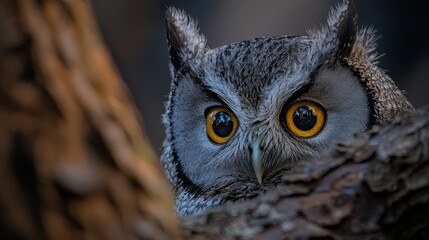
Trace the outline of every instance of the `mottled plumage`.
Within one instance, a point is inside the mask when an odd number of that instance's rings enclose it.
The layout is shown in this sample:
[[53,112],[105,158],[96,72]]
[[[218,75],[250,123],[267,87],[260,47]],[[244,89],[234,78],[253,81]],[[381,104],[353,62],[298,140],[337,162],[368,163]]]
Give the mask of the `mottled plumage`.
[[353,2],[346,2],[331,11],[326,27],[310,32],[309,36],[285,36],[256,38],[213,49],[208,48],[205,37],[199,32],[195,24],[185,12],[172,8],[168,9],[166,18],[172,80],[171,89],[164,117],[166,136],[162,161],[176,196],[176,207],[180,215],[194,214],[210,207],[255,197],[275,185],[280,175],[292,167],[295,162],[312,158],[330,149],[338,142],[350,138],[354,133],[363,131],[372,125],[385,122],[401,111],[414,109],[393,82],[376,64],[377,57],[375,53],[374,30],[367,28],[358,31],[356,14]]

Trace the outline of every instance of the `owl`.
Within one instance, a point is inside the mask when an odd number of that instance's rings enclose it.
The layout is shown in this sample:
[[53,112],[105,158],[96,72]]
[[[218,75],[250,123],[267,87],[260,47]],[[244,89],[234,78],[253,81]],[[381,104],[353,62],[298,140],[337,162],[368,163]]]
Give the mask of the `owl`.
[[212,49],[207,46],[205,36],[200,33],[195,23],[184,11],[169,7],[166,13],[167,35],[172,81],[163,121],[167,130],[161,159],[175,195],[177,213],[181,216],[196,214],[209,208],[231,202],[238,202],[256,197],[276,185],[283,174],[287,174],[297,161],[309,160],[329,150],[337,143],[352,137],[354,133],[364,131],[375,124],[381,124],[403,111],[413,110],[412,106],[386,73],[377,66],[377,59],[374,30],[370,28],[357,29],[357,16],[353,1],[345,1],[332,9],[325,25],[309,32],[308,36],[293,36],[259,37]]

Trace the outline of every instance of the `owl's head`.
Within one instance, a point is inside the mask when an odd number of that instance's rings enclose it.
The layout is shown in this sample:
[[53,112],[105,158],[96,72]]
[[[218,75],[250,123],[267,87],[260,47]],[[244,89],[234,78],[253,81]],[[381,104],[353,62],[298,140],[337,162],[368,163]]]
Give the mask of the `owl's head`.
[[[207,46],[205,37],[199,32],[195,23],[185,12],[172,8],[168,9],[166,18],[172,80],[171,89],[164,117],[167,132],[162,159],[168,176],[175,190],[177,209],[181,215],[195,213],[208,207],[232,201],[254,197],[276,183],[280,175],[292,167],[295,162],[313,158],[330,149],[338,142],[350,138],[354,133],[366,130],[370,125],[385,121],[402,109],[412,108],[408,102],[385,73],[377,68],[375,61],[373,31],[369,29],[357,30],[357,15],[352,1],[341,4],[332,11],[325,27],[312,32],[307,36],[287,36],[255,38],[212,49]],[[385,100],[394,99],[391,103]]]

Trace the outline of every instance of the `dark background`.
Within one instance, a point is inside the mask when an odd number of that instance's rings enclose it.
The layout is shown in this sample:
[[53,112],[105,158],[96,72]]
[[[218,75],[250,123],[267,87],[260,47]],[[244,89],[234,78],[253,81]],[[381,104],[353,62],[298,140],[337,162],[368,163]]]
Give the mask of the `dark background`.
[[[161,122],[161,117],[169,90],[170,79],[168,67],[168,56],[165,35],[164,11],[168,5],[182,8],[198,21],[201,32],[207,36],[209,46],[213,48],[233,42],[260,36],[289,35],[305,35],[307,29],[318,27],[326,21],[330,7],[339,2],[332,0],[290,0],[286,1],[272,0],[259,1],[255,0],[180,1],[138,0],[93,0],[92,5],[104,38],[123,77],[131,90],[134,99],[143,116],[145,127],[155,148],[159,151],[164,137],[164,128]],[[359,20],[359,26],[372,26],[376,28],[380,37],[378,52],[385,54],[379,61],[382,68],[386,70],[399,87],[407,92],[407,96],[417,108],[429,103],[429,15],[425,1],[357,0],[356,4]]]

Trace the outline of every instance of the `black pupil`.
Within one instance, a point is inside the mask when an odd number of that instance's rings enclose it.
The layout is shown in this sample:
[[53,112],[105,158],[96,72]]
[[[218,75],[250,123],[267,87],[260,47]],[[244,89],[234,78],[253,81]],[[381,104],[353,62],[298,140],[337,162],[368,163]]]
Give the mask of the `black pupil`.
[[311,107],[306,106],[302,106],[295,110],[295,111],[293,115],[293,121],[296,127],[299,129],[303,131],[307,131],[313,128],[315,125],[317,121],[317,117],[315,113]]
[[220,137],[226,137],[230,135],[233,129],[233,120],[231,116],[228,113],[224,112],[218,112],[214,117],[212,126],[215,133]]

